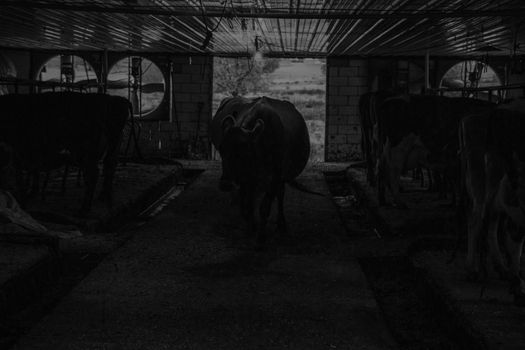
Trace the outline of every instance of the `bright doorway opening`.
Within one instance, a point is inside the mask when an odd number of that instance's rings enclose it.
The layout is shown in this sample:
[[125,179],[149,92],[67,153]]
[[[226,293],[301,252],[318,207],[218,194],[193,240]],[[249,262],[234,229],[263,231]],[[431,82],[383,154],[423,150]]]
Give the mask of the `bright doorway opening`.
[[310,162],[324,162],[325,139],[326,85],[326,61],[322,59],[286,59],[266,58],[257,62],[252,58],[230,58],[214,57],[214,75],[213,116],[221,100],[234,94],[250,98],[266,96],[289,101],[294,104],[306,121],[310,136],[311,149]]

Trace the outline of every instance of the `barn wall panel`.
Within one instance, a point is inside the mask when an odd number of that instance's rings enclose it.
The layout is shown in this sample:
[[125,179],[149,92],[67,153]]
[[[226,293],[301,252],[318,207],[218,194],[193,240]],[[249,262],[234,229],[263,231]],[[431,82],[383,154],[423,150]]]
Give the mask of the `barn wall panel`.
[[164,121],[145,121],[141,123],[142,127],[140,142],[141,152],[146,156],[178,157],[206,159],[210,157],[209,135],[207,126],[211,115],[212,83],[213,71],[213,60],[206,56],[177,56],[168,58],[172,63],[172,74],[173,112],[169,119]]
[[368,62],[364,59],[358,59],[337,57],[339,58],[328,58],[327,63],[327,79],[326,140],[325,157],[327,161],[349,161],[356,160],[361,158],[360,151],[361,136],[360,132],[358,108],[358,103],[360,95],[368,91]]
[[[159,116],[153,120],[142,120],[136,119],[136,132],[141,153],[146,156],[209,158],[210,154],[208,131],[208,123],[211,118],[212,85],[213,69],[213,59],[209,56],[200,56],[157,54],[141,54],[156,64],[163,72],[166,85],[164,101],[155,112]],[[17,78],[22,79],[33,80],[41,66],[50,58],[62,52],[56,51],[37,52],[16,50],[3,50],[2,54],[14,64]],[[79,52],[75,54],[84,58],[92,65],[100,81],[104,56],[104,52]],[[128,57],[129,54],[121,52],[108,52],[107,61],[109,70],[118,60]],[[123,153],[128,143],[130,133],[128,127],[125,131],[124,141],[121,150]],[[28,86],[21,86],[17,92],[24,93],[31,92]],[[170,116],[169,99],[171,93],[173,98],[173,108]],[[127,153],[132,155],[133,143]],[[168,86],[171,74],[172,86]],[[15,92],[13,88],[10,93]]]

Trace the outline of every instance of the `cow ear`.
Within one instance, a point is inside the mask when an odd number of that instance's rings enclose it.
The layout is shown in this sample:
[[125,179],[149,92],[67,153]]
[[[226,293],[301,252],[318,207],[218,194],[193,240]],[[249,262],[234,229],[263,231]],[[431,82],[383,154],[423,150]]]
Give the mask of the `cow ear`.
[[227,132],[235,123],[235,120],[233,116],[231,115],[229,115],[225,117],[222,122],[222,127],[223,133]]
[[263,120],[261,119],[257,119],[255,123],[255,125],[251,132],[252,135],[256,138],[257,138],[261,135],[265,128],[265,124]]

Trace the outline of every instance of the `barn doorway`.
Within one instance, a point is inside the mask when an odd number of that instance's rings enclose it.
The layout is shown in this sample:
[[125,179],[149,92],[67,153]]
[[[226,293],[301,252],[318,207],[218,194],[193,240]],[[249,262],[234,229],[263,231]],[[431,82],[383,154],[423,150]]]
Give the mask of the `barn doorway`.
[[[477,88],[494,86],[498,86],[502,85],[500,79],[495,71],[485,62],[473,60],[466,60],[458,63],[451,67],[444,75],[440,83],[440,87],[453,89],[470,88]],[[447,91],[443,95],[453,97],[472,97],[485,100],[489,100],[489,96],[487,91],[472,92],[462,91]],[[496,90],[491,92],[496,95]]]
[[[311,147],[310,162],[324,162],[325,132],[326,76],[326,61],[322,59],[289,59],[267,58],[262,59],[246,58],[233,58],[215,57],[214,62],[213,91],[213,116],[222,99],[235,93],[247,97],[256,97],[265,96],[290,101],[298,109],[305,119],[309,131]],[[212,151],[214,160],[219,156]]]

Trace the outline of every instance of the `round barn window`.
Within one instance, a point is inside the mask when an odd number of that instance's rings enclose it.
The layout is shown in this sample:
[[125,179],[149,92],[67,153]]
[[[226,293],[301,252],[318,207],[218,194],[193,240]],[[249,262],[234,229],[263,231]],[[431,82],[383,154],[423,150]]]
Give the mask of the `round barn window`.
[[477,88],[495,86],[501,85],[501,81],[495,71],[487,64],[483,62],[471,60],[457,63],[448,70],[443,77],[440,83],[440,87],[447,88],[459,91],[449,91],[445,92],[445,95],[454,97],[465,96],[475,97],[484,99],[488,99],[488,94],[486,91],[472,92],[464,92],[460,89],[467,88]]
[[[7,58],[0,54],[0,80],[6,79],[7,80],[16,78],[16,70],[12,62]],[[15,89],[13,85],[5,84],[0,84],[0,95],[4,95],[6,94],[13,93]]]
[[37,80],[45,83],[38,87],[40,92],[51,91],[57,91],[76,90],[88,92],[97,92],[98,88],[97,83],[97,76],[92,66],[84,59],[78,56],[70,55],[58,55],[48,60],[40,69],[37,75]]
[[121,96],[127,98],[132,102],[134,115],[138,117],[143,117],[151,114],[160,106],[165,94],[165,82],[164,77],[159,67],[149,59],[137,56],[131,56],[123,59],[114,64],[110,70],[108,76],[108,94]]

